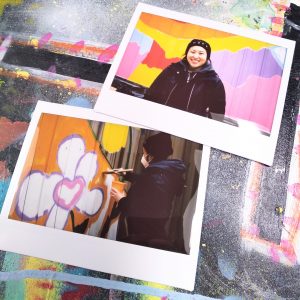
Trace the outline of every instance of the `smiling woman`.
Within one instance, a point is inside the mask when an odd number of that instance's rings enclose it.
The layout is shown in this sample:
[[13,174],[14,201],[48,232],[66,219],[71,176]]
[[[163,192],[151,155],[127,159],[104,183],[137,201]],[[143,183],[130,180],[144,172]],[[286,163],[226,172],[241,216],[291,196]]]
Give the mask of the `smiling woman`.
[[187,45],[183,59],[176,63],[173,63],[161,72],[151,85],[145,96],[145,99],[203,116],[212,117],[211,113],[217,114],[223,116],[225,112],[225,91],[222,81],[214,70],[210,61],[211,47],[205,40],[194,39]]

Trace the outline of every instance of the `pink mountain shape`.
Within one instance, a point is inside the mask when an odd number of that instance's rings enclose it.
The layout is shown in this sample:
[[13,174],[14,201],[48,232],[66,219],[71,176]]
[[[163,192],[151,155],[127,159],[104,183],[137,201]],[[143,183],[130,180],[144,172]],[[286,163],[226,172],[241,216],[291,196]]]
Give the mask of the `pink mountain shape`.
[[222,80],[228,82],[234,87],[238,86],[242,84],[251,76],[257,76],[261,77],[270,78],[276,75],[282,76],[282,69],[278,63],[273,57],[271,49],[265,48],[258,51],[254,51],[248,48],[233,53],[227,50],[212,53],[211,58],[212,63],[213,67],[216,71]]
[[264,78],[256,76],[250,76],[244,84],[236,88],[232,86],[227,82],[223,82],[225,87],[226,95],[226,116],[236,119],[240,119],[253,122],[257,125],[259,129],[266,131],[270,133],[272,128],[273,121],[281,80],[281,76],[276,75],[271,78]]
[[111,61],[114,57],[117,51],[119,46],[117,44],[113,44],[104,49],[98,57],[98,61],[107,63]]
[[26,132],[28,127],[28,123],[24,122],[12,122],[8,119],[4,117],[0,117],[0,137],[1,135],[0,144],[0,151],[4,150],[6,147],[10,145],[17,140],[25,135]]
[[7,178],[10,174],[7,168],[6,167],[5,161],[0,161],[0,180]]
[[47,33],[40,38],[38,42],[38,48],[43,48],[49,41],[52,37],[52,33],[50,32],[48,33]]
[[73,44],[70,50],[72,52],[79,52],[84,48],[85,44],[84,40],[80,40],[82,41],[79,41]]
[[126,79],[130,78],[129,77],[139,64],[143,61],[147,54],[141,55],[140,53],[140,49],[139,45],[135,42],[130,42],[127,47],[120,64],[118,69],[116,75]]

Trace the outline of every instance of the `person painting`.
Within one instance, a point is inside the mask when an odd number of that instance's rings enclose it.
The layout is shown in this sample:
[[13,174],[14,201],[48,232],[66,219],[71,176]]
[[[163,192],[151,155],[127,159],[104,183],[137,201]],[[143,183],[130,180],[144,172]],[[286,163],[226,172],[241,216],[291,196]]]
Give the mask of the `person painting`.
[[118,225],[117,236],[117,240],[134,244],[152,247],[166,250],[179,251],[175,245],[170,240],[168,236],[167,224],[170,219],[173,201],[175,196],[181,194],[184,186],[185,164],[180,160],[167,158],[173,153],[171,138],[169,134],[159,133],[148,137],[143,145],[143,155],[141,161],[144,168],[140,175],[127,173],[124,178],[132,183],[127,195],[113,188],[111,189],[111,197],[117,202],[117,206],[112,210],[112,217],[120,216]]
[[223,84],[221,80],[213,68],[210,60],[211,48],[209,44],[203,40],[193,39],[186,47],[184,58],[180,61],[172,64],[162,71],[149,88],[145,95],[144,99],[169,106],[205,117],[211,117],[211,113],[218,114],[223,116],[225,112],[225,92]]

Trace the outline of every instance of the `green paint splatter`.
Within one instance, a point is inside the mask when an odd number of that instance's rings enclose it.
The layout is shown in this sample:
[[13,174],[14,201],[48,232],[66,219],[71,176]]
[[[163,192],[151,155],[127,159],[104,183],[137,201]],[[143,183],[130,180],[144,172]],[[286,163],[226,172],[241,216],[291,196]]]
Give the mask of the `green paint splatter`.
[[4,11],[4,8],[8,5],[16,6],[22,4],[23,0],[1,0],[0,3],[0,15],[1,17]]
[[5,85],[5,81],[4,81],[0,79],[0,86],[1,88],[4,83]]
[[[15,280],[17,281],[10,281],[6,282],[5,287],[5,295],[4,299],[24,299],[24,289],[25,285],[23,280],[18,280],[20,281]],[[3,263],[2,271],[14,271],[18,270],[22,268],[22,256],[17,254],[13,253],[6,252],[5,257]]]
[[272,22],[271,18],[275,16],[275,12],[270,5],[270,0],[251,0],[253,1],[245,0],[238,0],[236,4],[232,6],[230,10],[233,15],[244,25],[250,28],[257,29],[262,29],[271,30]]

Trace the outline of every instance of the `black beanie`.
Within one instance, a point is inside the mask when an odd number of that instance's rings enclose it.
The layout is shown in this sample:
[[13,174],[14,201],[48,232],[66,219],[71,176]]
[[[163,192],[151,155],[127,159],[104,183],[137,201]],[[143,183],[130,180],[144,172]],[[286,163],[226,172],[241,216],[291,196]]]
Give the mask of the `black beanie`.
[[172,143],[170,135],[162,132],[151,136],[147,138],[143,145],[143,146],[148,153],[152,156],[153,156],[155,160],[164,159],[165,159],[170,155],[173,153]]
[[198,39],[193,39],[187,46],[185,53],[185,57],[186,56],[190,48],[194,46],[199,46],[205,49],[207,54],[207,60],[211,59],[210,58],[211,52],[211,48],[210,46],[206,41]]

